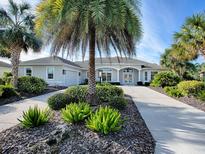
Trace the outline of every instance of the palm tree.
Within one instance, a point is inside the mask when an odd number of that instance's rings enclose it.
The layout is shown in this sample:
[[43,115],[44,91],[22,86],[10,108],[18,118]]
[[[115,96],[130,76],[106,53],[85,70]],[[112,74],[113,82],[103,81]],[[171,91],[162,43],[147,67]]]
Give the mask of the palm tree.
[[89,68],[88,75],[89,73],[88,82],[89,87],[88,94],[88,100],[91,102],[95,102],[94,100],[96,91],[95,74],[95,60],[96,50],[97,48],[101,56],[102,51],[109,56],[111,53],[111,48],[115,51],[117,55],[121,55],[130,56],[135,55],[135,46],[136,42],[140,40],[141,36],[141,26],[140,17],[139,2],[135,0],[66,0],[44,0],[38,5],[37,9],[36,30],[39,35],[52,44],[51,51],[52,54],[57,54],[61,51],[68,55],[72,55],[82,49],[83,60],[87,51],[89,51]]
[[175,56],[177,56],[180,58],[187,58],[187,60],[192,60],[197,58],[201,54],[205,56],[205,14],[203,13],[204,14],[199,14],[193,15],[193,16],[186,19],[185,23],[182,27],[180,31],[174,34],[175,43],[175,47],[180,51],[176,52],[175,51]]
[[40,51],[42,42],[35,36],[34,31],[34,16],[29,12],[30,8],[30,5],[26,3],[19,4],[19,5],[14,2],[13,0],[9,0],[9,6],[8,10],[3,9],[5,8],[0,8],[0,28],[1,26],[0,33],[0,44],[11,54],[6,53],[11,56],[12,72],[13,77],[12,82],[14,87],[18,86],[17,85],[18,79],[18,68],[20,60],[20,55],[22,51],[28,52],[28,49],[32,49],[37,52]]

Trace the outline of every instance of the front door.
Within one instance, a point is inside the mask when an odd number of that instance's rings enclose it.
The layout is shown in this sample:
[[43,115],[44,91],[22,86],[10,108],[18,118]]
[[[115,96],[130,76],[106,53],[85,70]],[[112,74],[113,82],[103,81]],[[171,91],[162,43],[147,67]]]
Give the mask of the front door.
[[129,85],[133,84],[133,74],[131,73],[124,73],[124,84]]

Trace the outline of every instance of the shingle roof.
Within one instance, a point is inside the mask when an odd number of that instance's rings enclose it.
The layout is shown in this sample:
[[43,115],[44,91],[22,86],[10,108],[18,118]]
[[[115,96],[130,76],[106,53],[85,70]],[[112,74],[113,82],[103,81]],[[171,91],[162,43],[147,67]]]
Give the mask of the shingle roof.
[[0,67],[11,67],[11,65],[2,61],[0,61]]
[[55,65],[61,65],[66,64],[77,67],[81,67],[79,65],[71,61],[64,59],[60,57],[54,56],[50,56],[52,57],[48,57],[36,59],[27,61],[24,61],[20,63],[20,66],[31,65],[32,67],[32,65],[36,66],[35,65],[39,66],[42,65],[52,65],[50,64]]
[[[97,58],[95,59],[95,63],[111,63],[109,64],[118,63],[122,63],[133,64],[137,66],[142,66],[143,64],[144,68],[148,68],[161,69],[161,66],[157,64],[153,63],[149,63],[144,61],[132,58],[118,57],[120,58],[114,57],[110,57],[112,58]],[[88,66],[88,62],[87,60],[83,62],[80,61],[74,62],[84,68],[87,68]]]

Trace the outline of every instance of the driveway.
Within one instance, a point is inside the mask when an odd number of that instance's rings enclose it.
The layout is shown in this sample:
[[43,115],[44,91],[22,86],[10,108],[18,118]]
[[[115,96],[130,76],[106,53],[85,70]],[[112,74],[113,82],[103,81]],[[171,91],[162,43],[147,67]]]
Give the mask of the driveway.
[[153,136],[156,141],[156,149],[155,153],[158,154],[205,154],[205,112],[201,111],[186,104],[180,102],[167,96],[160,93],[154,91],[146,87],[127,86],[123,86],[124,92],[132,97],[140,112],[147,125]]
[[1,106],[0,107],[0,132],[13,126],[14,126],[20,122],[16,119],[19,118],[21,118],[22,114],[22,112],[26,110],[31,106],[33,107],[33,106],[37,105],[41,108],[46,108],[47,106],[47,99],[54,94],[57,93],[61,92],[62,91],[58,91],[54,92],[39,96],[23,100],[9,104],[8,104]]

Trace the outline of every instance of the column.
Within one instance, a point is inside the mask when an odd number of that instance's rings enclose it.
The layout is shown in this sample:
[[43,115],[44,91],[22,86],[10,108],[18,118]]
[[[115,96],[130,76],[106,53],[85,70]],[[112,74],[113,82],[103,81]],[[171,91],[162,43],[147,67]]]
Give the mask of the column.
[[139,70],[138,77],[138,81],[141,81],[141,70],[139,68],[138,72]]
[[117,82],[121,82],[119,80],[119,70],[117,70]]

